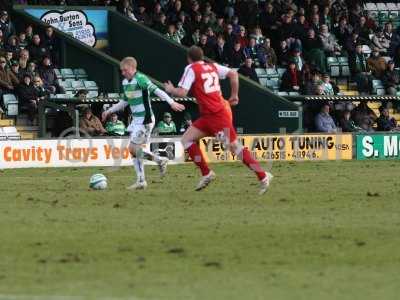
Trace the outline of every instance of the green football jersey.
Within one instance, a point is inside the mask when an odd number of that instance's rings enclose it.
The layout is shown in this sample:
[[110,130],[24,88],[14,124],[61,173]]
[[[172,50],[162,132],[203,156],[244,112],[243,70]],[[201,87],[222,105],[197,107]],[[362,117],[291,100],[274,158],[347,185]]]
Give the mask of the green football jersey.
[[137,71],[132,80],[124,79],[122,83],[124,96],[124,100],[128,102],[132,113],[133,119],[133,124],[148,124],[153,122],[154,115],[152,109],[150,95],[158,88],[147,77],[147,76]]

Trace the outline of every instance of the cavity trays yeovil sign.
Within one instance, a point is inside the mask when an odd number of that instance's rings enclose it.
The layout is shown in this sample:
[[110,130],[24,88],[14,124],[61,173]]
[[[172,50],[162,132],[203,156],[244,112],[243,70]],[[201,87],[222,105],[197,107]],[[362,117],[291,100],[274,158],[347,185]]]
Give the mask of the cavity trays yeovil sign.
[[40,19],[44,22],[70,35],[84,43],[90,46],[94,47],[96,43],[96,39],[95,30],[94,26],[88,21],[88,17],[83,11],[73,10],[61,11],[51,10],[42,15]]

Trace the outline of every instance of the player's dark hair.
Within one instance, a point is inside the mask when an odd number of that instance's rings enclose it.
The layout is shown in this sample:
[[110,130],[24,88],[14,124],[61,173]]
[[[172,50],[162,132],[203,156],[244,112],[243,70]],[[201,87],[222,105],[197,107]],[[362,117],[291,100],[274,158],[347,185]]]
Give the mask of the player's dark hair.
[[193,46],[189,48],[188,53],[188,57],[194,62],[203,60],[204,55],[203,50],[199,47],[197,46]]

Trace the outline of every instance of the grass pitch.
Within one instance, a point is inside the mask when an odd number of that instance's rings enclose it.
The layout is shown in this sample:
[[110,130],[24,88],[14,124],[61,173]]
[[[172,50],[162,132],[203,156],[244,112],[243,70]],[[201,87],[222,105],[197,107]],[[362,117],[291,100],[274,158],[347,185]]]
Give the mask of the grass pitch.
[[[7,170],[0,171],[0,300],[49,299],[97,299],[133,300],[182,299],[247,299],[399,299],[400,291],[400,163],[392,161],[380,162],[334,162],[274,163],[271,171],[275,176],[271,189],[264,197],[257,196],[258,187],[252,174],[238,163],[213,165],[219,179],[203,192],[193,192],[199,176],[192,165],[171,166],[167,177],[161,182],[155,168],[147,167],[149,187],[146,191],[130,192],[124,188],[133,182],[133,168],[95,168]],[[89,176],[99,171],[109,178],[109,190],[99,192],[88,190]]]

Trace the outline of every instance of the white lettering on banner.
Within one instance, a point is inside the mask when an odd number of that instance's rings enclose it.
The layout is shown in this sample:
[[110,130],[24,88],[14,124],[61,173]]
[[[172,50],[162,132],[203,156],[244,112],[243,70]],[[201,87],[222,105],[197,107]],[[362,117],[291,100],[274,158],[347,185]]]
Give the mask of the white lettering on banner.
[[278,114],[279,118],[298,118],[299,116],[299,112],[297,111],[279,111]]
[[44,22],[70,35],[84,43],[90,46],[94,47],[96,43],[96,39],[95,30],[94,26],[88,21],[86,14],[82,11],[77,10],[73,10],[59,11],[53,10],[49,11],[42,15],[40,19]]
[[398,141],[398,137],[395,135],[391,136],[384,136],[384,156],[387,157],[397,157],[399,152],[400,144]]
[[363,148],[362,152],[365,157],[372,157],[374,153],[373,140],[374,139],[370,136],[365,136],[362,141]]
[[[39,140],[0,141],[0,169],[11,168],[61,167],[98,166],[131,166],[132,162],[128,147],[129,143],[127,139],[83,139]],[[149,146],[153,151],[157,151],[162,155],[167,155],[172,164],[180,163],[184,163],[184,151],[179,138],[152,138]],[[158,146],[160,144],[168,144],[168,150]]]

